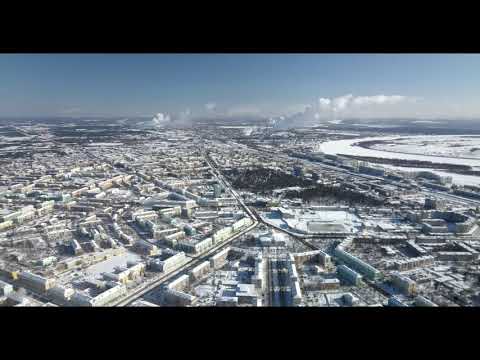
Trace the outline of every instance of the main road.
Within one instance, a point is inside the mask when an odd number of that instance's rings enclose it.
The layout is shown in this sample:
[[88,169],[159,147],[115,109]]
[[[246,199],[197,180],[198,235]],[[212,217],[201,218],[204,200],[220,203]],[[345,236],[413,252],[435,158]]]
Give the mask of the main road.
[[145,282],[124,297],[117,299],[109,304],[109,306],[126,306],[164,283],[179,274],[188,272],[190,270],[208,259],[229,245],[234,240],[255,228],[259,224],[255,220],[254,223],[240,232],[202,254],[196,257],[192,257],[180,267],[171,272],[164,274],[162,274],[150,280]]
[[259,221],[258,217],[251,211],[238,194],[231,186],[227,180],[224,177],[218,170],[214,164],[212,162],[207,154],[205,154],[205,158],[207,163],[210,167],[217,178],[224,186],[224,187],[228,189],[234,198],[238,201],[241,206],[251,219],[255,221]]
[[228,189],[244,210],[253,222],[251,225],[218,245],[208,250],[204,253],[187,261],[187,262],[177,269],[169,273],[160,275],[144,283],[125,296],[112,302],[109,306],[126,306],[167,281],[179,274],[187,272],[191,269],[200,264],[226,247],[234,240],[255,228],[258,224],[257,216],[247,206],[235,190],[233,190],[228,182],[211,163],[207,155],[205,157],[206,161],[219,181]]

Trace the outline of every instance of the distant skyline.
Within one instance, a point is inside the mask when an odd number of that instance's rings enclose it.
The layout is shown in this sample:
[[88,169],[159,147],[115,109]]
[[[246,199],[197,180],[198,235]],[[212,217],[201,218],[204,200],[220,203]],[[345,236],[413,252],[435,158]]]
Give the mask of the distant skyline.
[[229,117],[248,116],[293,118],[309,121],[319,121],[326,119],[391,117],[424,118],[480,118],[480,55],[474,54],[0,54],[0,116],[118,116],[122,117],[149,116],[159,119],[186,119],[200,117]]

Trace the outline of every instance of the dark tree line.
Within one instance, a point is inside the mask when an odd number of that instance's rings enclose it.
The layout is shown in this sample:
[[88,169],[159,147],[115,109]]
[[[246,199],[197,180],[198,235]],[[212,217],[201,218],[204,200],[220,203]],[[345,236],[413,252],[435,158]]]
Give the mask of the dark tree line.
[[234,169],[224,173],[234,188],[262,191],[265,191],[297,186],[302,187],[311,186],[313,185],[313,181],[294,176],[290,174],[277,170],[260,167],[261,168],[249,169]]
[[311,180],[296,176],[277,170],[260,167],[253,169],[232,169],[224,173],[234,188],[248,190],[259,193],[263,193],[278,189],[290,187],[299,187],[303,189],[299,190],[288,190],[285,194],[285,198],[300,198],[306,202],[316,199],[329,199],[335,202],[342,202],[349,204],[372,206],[384,205],[384,201],[373,198],[367,194],[356,192],[353,190],[335,186],[320,184],[316,184],[317,175]]
[[324,198],[337,200],[338,201],[342,201],[348,204],[375,206],[383,205],[385,201],[373,198],[363,193],[359,193],[342,187],[338,187],[320,184],[315,185],[317,186],[307,188],[300,191],[291,190],[286,193],[285,198],[300,198],[304,201],[308,202],[314,199]]

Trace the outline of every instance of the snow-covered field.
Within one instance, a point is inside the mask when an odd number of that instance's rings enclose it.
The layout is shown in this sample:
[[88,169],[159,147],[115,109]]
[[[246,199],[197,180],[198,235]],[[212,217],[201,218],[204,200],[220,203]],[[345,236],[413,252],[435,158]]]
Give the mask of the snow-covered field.
[[[320,150],[326,154],[340,154],[375,157],[391,159],[395,159],[414,160],[435,162],[449,164],[469,165],[473,167],[480,167],[480,159],[459,159],[458,157],[450,156],[426,155],[402,153],[396,153],[389,151],[384,151],[364,148],[354,145],[361,142],[379,140],[394,140],[400,138],[400,136],[390,136],[386,137],[373,137],[358,139],[352,139],[329,141],[320,144]],[[431,139],[436,138],[438,142],[444,141],[446,136],[430,136]],[[401,138],[410,138],[414,141],[419,136],[410,136]]]
[[292,218],[283,218],[275,212],[265,213],[263,219],[283,229],[289,229],[295,231],[299,231],[307,233],[312,232],[320,232],[324,231],[328,232],[347,231],[349,232],[356,231],[361,221],[355,215],[345,211],[338,211],[322,210],[318,211],[314,210],[309,210],[289,209],[288,211],[296,217]]
[[404,153],[452,157],[460,157],[465,158],[480,159],[480,136],[426,136],[420,136],[422,137],[410,138],[401,138],[391,141],[390,143],[378,144],[371,147],[372,149],[384,151],[391,151]]
[[[480,148],[480,137],[476,137],[468,135],[443,135],[433,136],[400,136],[374,137],[358,139],[352,139],[329,141],[320,144],[319,148],[323,153],[332,155],[341,154],[357,156],[373,157],[389,159],[396,159],[426,161],[448,164],[469,165],[474,170],[480,169],[480,155],[478,159],[473,158],[469,159],[460,157],[452,152],[448,153],[448,149],[455,149],[455,147],[448,146],[454,143],[469,143],[472,147],[474,142],[478,142]],[[404,150],[416,149],[426,138],[430,144],[432,151],[440,152],[442,147],[446,149],[441,155],[428,154],[428,152],[420,151],[421,154],[417,154],[402,152],[396,148],[398,152],[386,151],[375,149],[367,149],[354,145],[360,142],[379,140],[385,140],[391,141],[401,138],[407,140],[402,140]],[[480,177],[468,175],[457,174],[439,170],[415,168],[390,166],[391,165],[382,165],[383,167],[407,171],[418,171],[425,170],[434,172],[442,176],[452,176],[453,182],[459,184],[465,184],[476,185],[480,184]],[[460,140],[468,140],[464,142]],[[414,145],[406,145],[410,143]]]

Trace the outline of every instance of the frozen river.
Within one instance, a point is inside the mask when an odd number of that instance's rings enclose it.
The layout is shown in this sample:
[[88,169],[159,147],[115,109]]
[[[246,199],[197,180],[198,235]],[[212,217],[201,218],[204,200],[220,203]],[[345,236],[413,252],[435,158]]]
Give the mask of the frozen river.
[[[320,149],[323,153],[335,155],[340,154],[391,159],[413,160],[434,162],[448,164],[468,165],[475,169],[480,169],[480,159],[466,159],[454,157],[428,155],[412,154],[369,149],[364,148],[354,145],[361,142],[379,140],[392,140],[400,138],[410,138],[414,139],[422,136],[389,136],[387,137],[375,137],[352,139],[329,141],[320,144]],[[454,183],[476,185],[480,185],[480,177],[476,176],[456,174],[438,170],[402,167],[383,165],[382,166],[389,168],[407,171],[414,171],[425,170],[433,172],[443,176],[447,175],[452,177]],[[448,136],[442,135],[438,137],[439,143],[446,138],[459,137],[456,135]],[[431,138],[436,137],[432,134]]]

